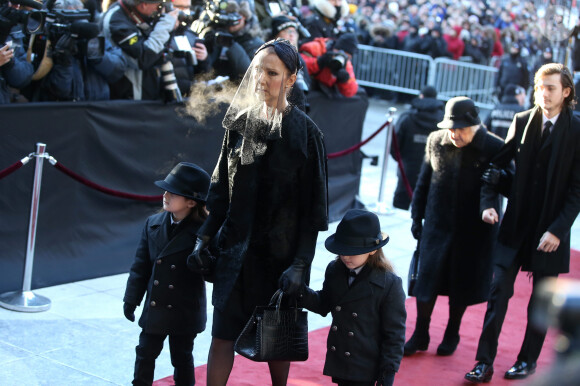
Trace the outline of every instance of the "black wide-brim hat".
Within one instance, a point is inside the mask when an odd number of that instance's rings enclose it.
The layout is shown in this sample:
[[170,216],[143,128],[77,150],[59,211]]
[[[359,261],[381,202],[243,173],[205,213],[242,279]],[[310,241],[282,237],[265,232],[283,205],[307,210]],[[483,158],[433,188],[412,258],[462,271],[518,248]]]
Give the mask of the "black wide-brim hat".
[[196,201],[205,204],[207,197],[210,184],[210,177],[208,173],[196,164],[185,162],[181,162],[173,168],[164,180],[156,181],[155,185],[171,193],[195,200]]
[[336,233],[327,238],[325,242],[325,246],[327,250],[338,255],[349,256],[358,255],[371,252],[378,249],[387,244],[389,240],[389,236],[381,231],[378,217],[373,213],[365,210],[355,209],[348,210],[337,227]]
[[437,127],[441,129],[460,129],[477,125],[481,123],[479,116],[479,109],[471,99],[463,96],[455,97],[448,100],[445,107],[445,112],[443,120],[437,124]]

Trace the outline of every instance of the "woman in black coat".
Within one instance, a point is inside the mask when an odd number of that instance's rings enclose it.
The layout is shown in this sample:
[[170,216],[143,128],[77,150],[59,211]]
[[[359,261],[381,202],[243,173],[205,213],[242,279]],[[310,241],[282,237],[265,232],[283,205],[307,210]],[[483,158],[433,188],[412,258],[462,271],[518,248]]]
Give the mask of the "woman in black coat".
[[[307,281],[319,231],[327,229],[328,216],[327,203],[326,153],[321,132],[313,121],[301,110],[289,104],[286,98],[296,80],[299,58],[296,48],[289,41],[277,39],[264,44],[257,52],[224,118],[225,135],[220,156],[212,177],[208,201],[209,217],[198,233],[198,240],[192,256],[199,255],[212,238],[219,232],[218,240],[219,256],[216,263],[212,301],[214,306],[211,347],[208,359],[208,385],[223,385],[227,382],[234,358],[233,344],[257,305],[266,305],[274,292],[279,288],[292,295]],[[270,362],[269,366],[274,385],[286,384],[290,362]]]
[[156,185],[164,189],[163,204],[164,211],[151,216],[146,221],[130,272],[124,297],[124,314],[132,323],[135,319],[134,311],[145,295],[144,309],[138,323],[142,330],[136,352],[134,379],[133,383],[137,385],[152,385],[154,378],[155,361],[162,349],[164,340],[168,337],[172,363],[174,367],[174,379],[177,385],[195,385],[193,354],[192,356],[194,340],[197,334],[205,330],[207,317],[206,292],[204,279],[200,274],[188,270],[187,258],[194,245],[195,235],[206,216],[205,203],[210,181],[209,174],[196,165],[189,163],[179,163],[163,181],[157,181]]
[[[415,289],[417,300],[417,324],[411,339],[405,344],[405,355],[412,355],[418,350],[426,350],[430,341],[428,330],[433,308],[438,295],[449,296],[449,319],[443,341],[437,349],[438,355],[451,355],[455,350],[459,341],[459,328],[466,306],[483,302],[487,300],[491,275],[491,252],[498,226],[484,223],[481,219],[480,202],[481,176],[489,161],[501,148],[503,141],[480,125],[477,106],[467,97],[455,97],[447,102],[443,121],[438,124],[439,129],[428,137],[425,158],[414,193],[412,205],[413,235],[420,241],[419,274]],[[494,203],[495,209],[500,206],[497,198]],[[421,222],[425,219],[424,228]]]

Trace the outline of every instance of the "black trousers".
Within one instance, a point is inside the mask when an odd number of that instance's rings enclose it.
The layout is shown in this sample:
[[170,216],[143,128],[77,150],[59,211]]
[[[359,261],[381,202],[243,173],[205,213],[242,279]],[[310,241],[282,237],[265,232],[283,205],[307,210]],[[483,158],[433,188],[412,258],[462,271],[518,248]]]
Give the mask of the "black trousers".
[[[514,283],[522,263],[516,259],[519,250],[498,243],[495,251],[500,261],[513,261],[507,267],[495,263],[489,298],[482,331],[477,349],[476,360],[492,365],[497,353],[498,340],[505,317],[509,301],[514,292]],[[545,339],[547,328],[540,329],[531,323],[531,319],[534,306],[534,299],[538,282],[547,277],[557,277],[557,275],[547,275],[537,272],[533,272],[533,288],[527,309],[527,324],[523,342],[517,359],[526,362],[536,362],[540,354]]]
[[171,362],[174,368],[174,376],[175,386],[191,386],[195,385],[195,381],[193,353],[194,340],[197,334],[174,335],[156,334],[150,334],[142,331],[139,338],[139,343],[136,347],[136,358],[133,385],[148,386],[152,385],[154,378],[155,361],[163,349],[164,340],[169,336],[169,343]]

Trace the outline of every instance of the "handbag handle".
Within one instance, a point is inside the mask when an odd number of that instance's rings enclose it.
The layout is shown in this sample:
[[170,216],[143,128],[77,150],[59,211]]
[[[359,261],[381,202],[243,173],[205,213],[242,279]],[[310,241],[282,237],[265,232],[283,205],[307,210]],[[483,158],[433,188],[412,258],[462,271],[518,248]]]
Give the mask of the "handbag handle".
[[[284,294],[283,290],[282,289],[278,289],[274,294],[271,299],[268,305],[273,307],[275,304],[276,310],[276,312],[277,320],[280,321],[280,311],[282,298]],[[299,319],[298,318],[298,312],[297,301],[295,297],[294,302],[294,306],[295,320]]]

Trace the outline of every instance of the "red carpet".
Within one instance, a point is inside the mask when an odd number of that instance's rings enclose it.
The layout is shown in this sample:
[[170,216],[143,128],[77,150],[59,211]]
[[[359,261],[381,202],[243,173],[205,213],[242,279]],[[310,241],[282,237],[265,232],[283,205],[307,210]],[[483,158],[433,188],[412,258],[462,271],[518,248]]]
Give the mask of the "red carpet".
[[[486,308],[486,303],[469,307],[464,316],[460,332],[461,340],[456,352],[452,356],[442,357],[436,355],[436,349],[442,338],[448,316],[447,297],[439,297],[433,313],[430,331],[431,339],[429,350],[403,359],[400,370],[395,379],[395,385],[420,385],[441,386],[472,385],[462,378],[475,364],[475,354]],[[520,273],[517,278],[515,294],[511,299],[499,342],[498,353],[494,365],[496,373],[489,385],[523,385],[526,381],[510,381],[503,379],[503,373],[515,362],[523,337],[528,303],[532,286],[525,273]],[[333,385],[328,377],[322,375],[326,347],[327,327],[309,333],[310,359],[305,362],[294,362],[291,366],[288,385],[295,386]],[[236,386],[249,385],[271,385],[267,364],[253,362],[237,355],[228,385]],[[555,331],[549,331],[538,364],[538,374],[548,370],[555,356],[552,348],[555,341]],[[415,298],[410,298],[405,301],[408,314],[407,325],[407,340],[414,330],[416,315]],[[572,250],[571,261],[571,273],[560,277],[580,279],[580,251]],[[197,385],[205,385],[206,366],[198,366],[196,370]],[[154,382],[154,386],[166,386],[173,385],[173,380],[170,376]]]

